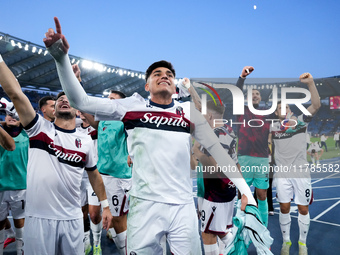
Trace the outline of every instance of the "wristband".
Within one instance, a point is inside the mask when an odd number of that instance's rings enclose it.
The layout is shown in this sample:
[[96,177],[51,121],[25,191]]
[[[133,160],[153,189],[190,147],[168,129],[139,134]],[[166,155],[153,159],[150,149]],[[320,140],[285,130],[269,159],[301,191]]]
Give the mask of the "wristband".
[[4,61],[3,60],[1,54],[0,55],[0,63]]
[[100,201],[101,205],[103,209],[110,206],[109,205],[109,204],[107,199]]
[[190,81],[186,84],[184,84],[184,79],[180,79],[179,82],[179,86],[181,86],[187,89],[191,88],[190,87]]
[[56,61],[60,60],[60,58],[66,54],[63,49],[63,44],[62,39],[60,39],[54,43],[49,47],[47,49],[48,51]]

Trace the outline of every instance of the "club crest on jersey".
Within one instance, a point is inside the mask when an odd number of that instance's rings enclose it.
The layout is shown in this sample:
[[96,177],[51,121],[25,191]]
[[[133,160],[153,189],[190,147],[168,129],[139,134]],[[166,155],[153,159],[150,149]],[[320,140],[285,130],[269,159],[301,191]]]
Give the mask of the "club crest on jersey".
[[82,139],[76,138],[75,140],[75,144],[77,148],[81,148],[82,145],[81,140]]
[[180,106],[179,105],[176,109],[176,114],[182,116],[183,118],[184,115],[183,108]]

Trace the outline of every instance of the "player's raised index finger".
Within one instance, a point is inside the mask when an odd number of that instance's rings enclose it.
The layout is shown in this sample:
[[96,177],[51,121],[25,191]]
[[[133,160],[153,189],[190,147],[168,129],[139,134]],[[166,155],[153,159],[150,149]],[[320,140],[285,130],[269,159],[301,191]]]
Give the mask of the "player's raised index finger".
[[61,26],[59,21],[57,17],[54,17],[55,24],[56,28],[56,32],[60,34],[62,34]]

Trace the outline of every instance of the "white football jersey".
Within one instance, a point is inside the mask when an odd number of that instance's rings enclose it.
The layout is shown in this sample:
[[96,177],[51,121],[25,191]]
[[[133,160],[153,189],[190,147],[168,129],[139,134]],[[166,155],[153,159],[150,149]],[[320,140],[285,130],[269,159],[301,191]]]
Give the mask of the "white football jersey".
[[[280,122],[275,122],[270,128],[270,130],[275,147],[274,155],[276,164],[278,166],[287,166],[290,173],[300,171],[301,168],[304,169],[308,163],[307,161],[306,144],[306,140],[307,124],[295,132],[288,133],[280,129],[281,125]],[[307,121],[303,119],[303,114],[298,117],[298,121]]]
[[321,149],[318,142],[314,142],[312,143],[311,143],[308,149],[309,152],[313,152],[311,151],[314,150],[317,152],[321,151]]
[[46,120],[37,114],[35,118],[30,124],[25,127],[26,131],[29,136],[30,145],[27,172],[27,190],[26,199],[27,203],[26,212],[26,216],[32,216],[42,218],[58,220],[66,220],[82,218],[83,216],[80,203],[80,186],[84,170],[96,170],[96,164],[94,159],[93,142],[90,136],[77,130],[65,130]]
[[128,133],[128,137],[127,141],[129,154],[133,161],[132,180],[132,188],[129,193],[133,196],[143,199],[166,203],[183,204],[192,202],[192,182],[190,178],[190,153],[191,143],[189,113],[190,115],[190,102],[181,103],[174,101],[169,105],[159,105],[143,98],[137,92],[133,96],[123,99],[111,100],[107,99],[97,106],[96,115],[96,120],[122,120]]

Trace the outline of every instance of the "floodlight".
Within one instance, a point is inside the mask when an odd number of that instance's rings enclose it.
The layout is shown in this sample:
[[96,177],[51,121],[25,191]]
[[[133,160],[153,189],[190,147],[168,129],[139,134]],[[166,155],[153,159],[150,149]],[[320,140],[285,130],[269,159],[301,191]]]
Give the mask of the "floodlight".
[[103,65],[98,63],[94,63],[93,66],[94,69],[100,72],[103,72],[104,70],[104,66]]
[[93,63],[90,61],[86,60],[82,60],[82,67],[88,69],[92,69],[93,67]]

